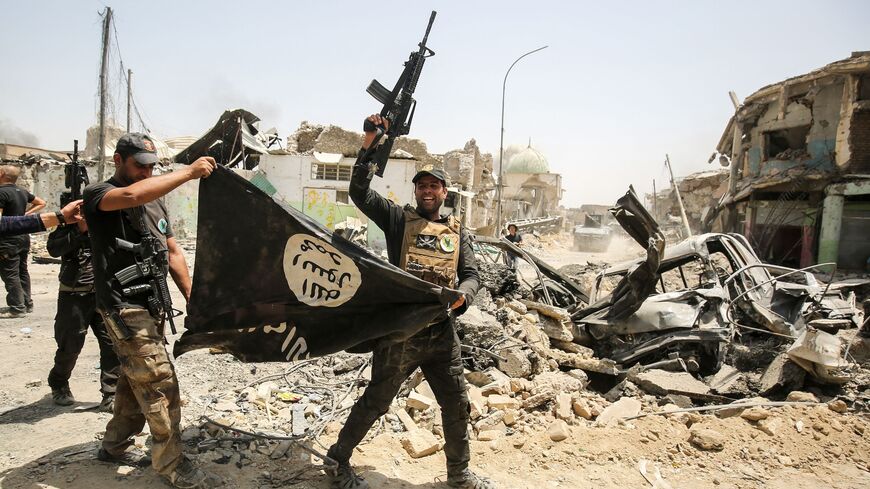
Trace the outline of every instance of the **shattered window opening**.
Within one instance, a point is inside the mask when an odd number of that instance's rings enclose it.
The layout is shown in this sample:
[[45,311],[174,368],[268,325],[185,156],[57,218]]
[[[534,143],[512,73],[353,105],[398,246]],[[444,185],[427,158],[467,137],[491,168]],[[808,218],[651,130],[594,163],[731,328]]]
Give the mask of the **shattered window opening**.
[[312,179],[317,180],[350,181],[352,170],[352,165],[337,163],[326,163],[314,162],[311,167],[312,171]]
[[337,203],[349,204],[349,193],[348,191],[340,190],[336,190],[336,195],[335,199]]
[[810,129],[810,125],[801,126],[764,132],[764,150],[765,160],[771,159],[782,160],[796,159],[807,155],[807,139]]
[[670,292],[678,290],[692,289],[701,287],[704,282],[704,271],[707,269],[701,256],[697,255],[693,255],[683,258],[677,261],[665,264],[659,269],[660,279],[656,291],[660,293]]
[[860,76],[858,86],[857,100],[859,101],[870,100],[870,75],[865,74]]

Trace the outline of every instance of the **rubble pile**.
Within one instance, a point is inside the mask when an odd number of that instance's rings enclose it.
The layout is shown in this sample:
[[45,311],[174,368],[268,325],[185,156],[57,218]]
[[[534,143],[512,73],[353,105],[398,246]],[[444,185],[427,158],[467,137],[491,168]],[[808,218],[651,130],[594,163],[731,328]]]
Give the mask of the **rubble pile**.
[[[261,469],[260,487],[279,487],[319,478],[326,449],[317,443],[321,435],[334,435],[371,376],[370,355],[342,354],[297,362],[282,371],[259,376],[254,382],[230,382],[236,372],[240,378],[250,379],[250,375],[235,370],[249,368],[228,355],[224,357],[228,365],[223,370],[223,382],[216,382],[208,392],[185,400],[186,427],[181,438],[202,459],[223,465],[228,464],[240,468],[251,465]],[[236,390],[222,390],[217,385],[243,385]],[[194,372],[195,379],[212,377],[212,373]],[[258,374],[258,367],[252,367],[249,373]]]
[[[303,121],[295,132],[287,137],[286,149],[289,153],[310,154],[315,152],[324,153],[340,154],[346,157],[356,157],[363,140],[363,134],[347,130],[335,125],[322,125]],[[440,166],[440,161],[428,152],[426,145],[422,140],[406,137],[399,137],[395,141],[391,155],[392,158],[412,158],[418,161],[421,166],[427,164],[435,164]]]

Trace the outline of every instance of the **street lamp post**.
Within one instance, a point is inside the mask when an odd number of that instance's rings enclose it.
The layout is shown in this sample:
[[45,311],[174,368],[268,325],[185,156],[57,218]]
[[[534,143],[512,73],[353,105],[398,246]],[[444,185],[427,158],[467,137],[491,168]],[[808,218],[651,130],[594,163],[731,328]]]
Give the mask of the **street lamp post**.
[[502,227],[502,202],[503,176],[503,167],[504,163],[503,159],[504,117],[506,81],[509,74],[512,69],[519,61],[525,57],[549,47],[545,45],[522,55],[513,62],[508,69],[505,75],[503,83],[501,115],[500,147],[499,154],[499,179],[497,189],[497,212],[496,225],[494,231],[494,236],[497,237]]

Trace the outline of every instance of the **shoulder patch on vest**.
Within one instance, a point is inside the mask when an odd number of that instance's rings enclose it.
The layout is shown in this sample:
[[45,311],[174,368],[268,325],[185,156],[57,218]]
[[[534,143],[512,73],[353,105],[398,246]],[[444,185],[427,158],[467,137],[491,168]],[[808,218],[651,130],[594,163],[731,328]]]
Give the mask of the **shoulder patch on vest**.
[[456,238],[452,235],[442,235],[439,241],[439,247],[443,252],[447,253],[451,253],[455,251],[456,247]]

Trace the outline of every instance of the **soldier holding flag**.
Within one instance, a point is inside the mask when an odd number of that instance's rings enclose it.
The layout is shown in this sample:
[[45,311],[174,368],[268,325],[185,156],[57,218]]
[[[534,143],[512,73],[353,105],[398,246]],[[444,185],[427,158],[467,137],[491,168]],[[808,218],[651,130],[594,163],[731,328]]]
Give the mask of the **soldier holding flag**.
[[[404,380],[419,366],[428,381],[441,407],[449,486],[470,489],[489,489],[495,487],[491,482],[476,475],[468,469],[470,457],[468,432],[469,404],[460,353],[460,344],[453,325],[455,314],[461,314],[472,300],[479,287],[479,277],[469,235],[452,216],[442,217],[439,212],[447,194],[447,177],[441,169],[424,168],[412,179],[417,206],[399,206],[370,189],[369,165],[358,164],[354,167],[349,193],[353,202],[385,233],[389,262],[424,280],[441,286],[459,289],[464,295],[431,324],[409,338],[397,342],[382,338],[374,350],[371,382],[353,408],[336,442],[327,454],[339,464],[332,474],[333,487],[345,489],[361,489],[369,487],[367,482],[355,473],[349,462],[352,451],[379,417],[385,414]],[[378,114],[367,118],[372,125],[388,128],[389,122]],[[377,133],[366,131],[362,152],[374,142]]]

